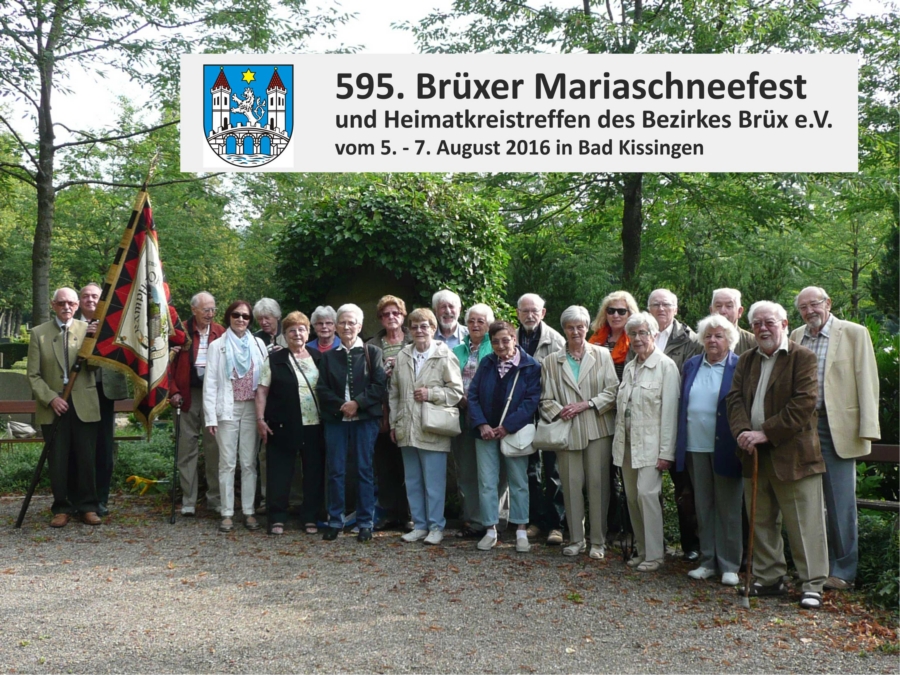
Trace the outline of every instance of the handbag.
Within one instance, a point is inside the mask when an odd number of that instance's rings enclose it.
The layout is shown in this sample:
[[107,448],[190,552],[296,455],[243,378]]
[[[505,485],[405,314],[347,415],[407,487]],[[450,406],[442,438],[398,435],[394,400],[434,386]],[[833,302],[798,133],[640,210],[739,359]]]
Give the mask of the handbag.
[[458,408],[441,406],[427,402],[423,402],[422,406],[421,421],[422,429],[427,432],[435,435],[453,437],[461,434],[460,417],[460,412]]
[[[511,434],[507,434],[501,441],[500,446],[501,452],[504,456],[513,457],[521,457],[530,455],[534,453],[536,449],[533,445],[533,441],[535,434],[535,425],[532,423],[528,423],[516,432]],[[500,422],[501,427],[506,416],[520,373],[517,370]]]
[[[382,397],[382,414],[379,423],[379,434],[388,434],[391,430],[389,419],[389,396],[386,385],[386,389]],[[371,358],[368,349],[368,345],[364,345],[363,349],[364,349],[365,360],[368,367],[367,371],[367,375],[372,371]]]
[[541,421],[537,426],[533,442],[534,447],[539,450],[554,451],[564,451],[569,449],[570,441],[570,436],[572,421],[558,418],[553,421],[548,423]]

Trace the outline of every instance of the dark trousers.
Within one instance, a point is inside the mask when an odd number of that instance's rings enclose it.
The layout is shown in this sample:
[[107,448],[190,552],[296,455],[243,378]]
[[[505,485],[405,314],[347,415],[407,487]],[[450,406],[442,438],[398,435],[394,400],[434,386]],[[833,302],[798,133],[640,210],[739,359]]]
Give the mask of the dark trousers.
[[296,464],[296,459],[299,453],[302,464],[303,501],[300,513],[303,523],[315,523],[324,502],[325,480],[324,476],[325,460],[321,425],[298,425],[288,437],[276,440],[274,436],[270,438],[267,450],[267,506],[270,523],[284,523],[288,517],[289,500]]
[[114,465],[114,447],[115,401],[106,397],[103,390],[102,383],[98,380],[97,387],[101,418],[98,426],[95,463],[96,469],[96,488],[98,501],[102,504],[107,504],[109,497],[112,476]]
[[399,448],[391,441],[389,433],[380,433],[376,439],[374,457],[374,468],[376,484],[376,507],[379,511],[378,515],[385,517],[388,521],[395,520],[405,523],[409,518],[408,504],[405,486],[405,473],[402,454]]
[[[54,440],[48,452],[48,461],[51,485],[54,499],[51,509],[54,514],[62,513],[95,512],[99,509],[96,488],[96,468],[95,457],[99,422],[84,423],[77,416],[74,404],[70,399],[68,411],[58,418]],[[52,425],[42,425],[43,438],[48,438],[52,433]],[[73,465],[70,471],[70,457]]]
[[348,422],[325,422],[326,464],[328,478],[327,487],[327,505],[329,517],[329,526],[333,528],[342,528],[344,524],[345,506],[345,478],[353,458],[356,460],[357,493],[356,522],[360,528],[373,528],[375,497],[373,461],[375,440],[378,434],[379,420],[368,419]]
[[565,506],[561,480],[559,474],[556,453],[551,451],[537,451],[529,456],[528,466],[529,508],[530,522],[546,531],[557,529],[564,530],[565,514]]
[[693,487],[687,470],[681,471],[670,470],[670,476],[673,482],[674,494],[678,516],[681,548],[684,552],[693,551],[699,551],[699,540],[697,532],[697,521],[694,497]]

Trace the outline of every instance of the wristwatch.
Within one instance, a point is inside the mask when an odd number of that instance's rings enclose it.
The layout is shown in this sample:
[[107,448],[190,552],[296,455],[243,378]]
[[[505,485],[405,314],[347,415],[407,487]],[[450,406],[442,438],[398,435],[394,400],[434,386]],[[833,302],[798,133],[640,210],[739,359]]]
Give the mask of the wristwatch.
[[589,400],[588,403],[590,409],[595,410],[597,409],[595,403],[594,404],[593,400]]

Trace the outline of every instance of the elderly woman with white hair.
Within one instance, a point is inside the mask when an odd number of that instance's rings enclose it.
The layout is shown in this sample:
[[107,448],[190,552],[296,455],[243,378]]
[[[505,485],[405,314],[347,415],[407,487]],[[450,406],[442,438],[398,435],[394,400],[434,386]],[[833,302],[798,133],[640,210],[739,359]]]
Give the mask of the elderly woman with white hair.
[[319,378],[316,387],[324,429],[326,445],[327,494],[329,525],[323,535],[323,540],[335,540],[344,525],[345,495],[345,477],[348,453],[355,453],[358,475],[358,490],[356,516],[359,529],[358,542],[371,542],[374,516],[375,496],[373,461],[375,443],[378,435],[386,383],[382,352],[377,346],[363,344],[359,336],[363,323],[363,312],[356,304],[344,304],[337,311],[337,327],[341,342],[340,347],[325,352],[319,366]]
[[631,316],[624,327],[636,357],[626,365],[618,392],[616,427],[613,451],[614,464],[621,467],[635,543],[635,554],[626,564],[642,572],[656,572],[664,562],[664,547],[662,506],[659,498],[662,484],[662,472],[671,469],[675,458],[680,378],[677,365],[656,347],[655,339],[660,329],[655,318],[646,311]]
[[264,297],[257,301],[252,310],[253,316],[261,330],[254,333],[254,337],[261,339],[267,347],[269,352],[276,351],[283,348],[287,348],[288,344],[282,333],[281,321],[282,311],[278,302],[271,298]]
[[702,319],[697,328],[697,337],[705,352],[690,358],[683,367],[676,448],[676,465],[678,471],[688,470],[694,489],[700,551],[699,566],[687,574],[693,579],[702,580],[721,574],[722,585],[735,586],[739,583],[738,573],[742,557],[741,510],[743,494],[742,467],[736,453],[737,445],[729,426],[725,398],[730,390],[738,357],[733,350],[738,341],[738,330],[724,315],[714,314]]
[[[480,538],[484,536],[485,530],[481,522],[475,442],[475,438],[466,432],[452,439],[451,449],[456,468],[457,485],[461,506],[463,525],[455,536],[459,538]],[[468,406],[466,394],[482,359],[492,352],[490,341],[486,338],[489,326],[495,321],[493,310],[486,304],[476,303],[467,310],[465,318],[468,333],[452,351],[459,363],[463,385],[463,396],[459,404],[460,409],[465,412]],[[505,494],[506,488],[505,480],[501,479],[501,489]]]
[[587,551],[584,522],[584,490],[587,486],[590,515],[590,558],[605,559],[607,517],[610,495],[610,480],[616,397],[619,381],[608,349],[590,344],[586,340],[590,316],[586,308],[572,305],[562,313],[560,320],[567,346],[543,359],[541,375],[542,388],[540,410],[545,421],[570,420],[568,447],[557,452],[570,539],[570,544],[563,549],[563,555],[574,556]]
[[307,348],[316,350],[323,353],[341,346],[341,339],[337,337],[335,332],[337,317],[335,310],[330,306],[318,306],[313,312],[310,318],[310,321],[315,332],[316,338],[307,343]]

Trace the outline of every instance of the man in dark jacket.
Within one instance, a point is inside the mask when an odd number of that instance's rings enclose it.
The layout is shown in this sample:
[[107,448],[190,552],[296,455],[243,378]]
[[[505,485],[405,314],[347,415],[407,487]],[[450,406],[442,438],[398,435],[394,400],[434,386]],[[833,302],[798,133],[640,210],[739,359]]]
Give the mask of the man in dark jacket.
[[812,351],[788,340],[786,313],[782,305],[762,300],[750,307],[749,320],[759,347],[742,354],[736,367],[731,389],[726,398],[730,428],[742,452],[745,501],[749,511],[752,497],[753,454],[758,460],[757,504],[754,519],[753,585],[751,595],[783,595],[786,591],[782,580],[787,571],[781,533],[781,518],[787,531],[792,555],[802,586],[801,608],[814,609],[821,607],[821,593],[828,574],[828,567],[822,475],[825,471],[817,430],[816,406],[818,387],[816,356]]
[[197,466],[199,453],[199,438],[202,433],[207,485],[207,508],[218,512],[220,505],[218,470],[218,446],[214,437],[209,432],[204,421],[202,387],[205,373],[207,351],[210,343],[224,334],[226,328],[214,322],[216,308],[213,296],[203,290],[191,299],[192,318],[188,320],[185,328],[191,343],[190,348],[179,351],[171,366],[170,389],[170,401],[174,407],[181,407],[179,444],[177,449],[180,480],[183,495],[181,512],[183,516],[195,516],[199,487]]

